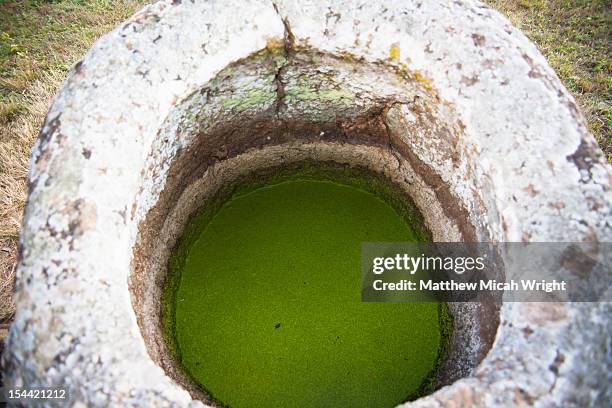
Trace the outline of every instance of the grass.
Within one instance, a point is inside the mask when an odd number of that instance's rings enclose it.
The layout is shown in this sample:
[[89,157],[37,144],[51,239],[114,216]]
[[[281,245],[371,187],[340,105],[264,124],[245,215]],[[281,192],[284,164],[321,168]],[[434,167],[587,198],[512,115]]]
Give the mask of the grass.
[[[97,37],[111,29],[148,1],[138,0],[0,0],[0,322],[9,320],[13,312],[11,300],[18,233],[27,192],[26,179],[29,154],[51,100],[69,67],[77,61]],[[537,44],[570,91],[574,94],[591,130],[610,161],[612,161],[612,124],[611,97],[612,87],[610,53],[610,1],[563,0],[486,0],[485,2],[505,14]]]

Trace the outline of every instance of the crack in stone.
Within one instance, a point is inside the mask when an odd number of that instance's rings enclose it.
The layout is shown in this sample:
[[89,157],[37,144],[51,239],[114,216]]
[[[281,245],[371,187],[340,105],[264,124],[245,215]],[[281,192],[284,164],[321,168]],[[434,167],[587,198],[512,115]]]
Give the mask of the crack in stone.
[[285,121],[280,118],[281,111],[285,111],[287,107],[285,101],[285,84],[283,81],[283,74],[285,69],[290,65],[293,53],[295,38],[292,32],[291,27],[287,18],[283,18],[278,8],[277,4],[273,2],[272,4],[275,11],[281,20],[284,28],[283,43],[283,54],[285,61],[277,67],[274,78],[274,82],[276,86],[276,97],[275,116],[281,121],[283,130],[286,126]]

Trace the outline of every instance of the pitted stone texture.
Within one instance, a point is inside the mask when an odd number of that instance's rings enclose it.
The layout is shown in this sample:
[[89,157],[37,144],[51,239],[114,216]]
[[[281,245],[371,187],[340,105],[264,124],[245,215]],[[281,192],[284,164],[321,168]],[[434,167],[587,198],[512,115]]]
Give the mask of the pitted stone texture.
[[[389,137],[405,146],[414,166],[427,167],[467,211],[479,239],[507,241],[611,241],[611,173],[568,93],[534,46],[501,16],[475,1],[276,1],[165,1],[152,4],[97,42],[81,62],[74,67],[51,108],[33,152],[29,176],[31,187],[21,235],[21,256],[17,274],[17,314],[11,327],[4,362],[7,386],[70,386],[75,406],[200,406],[149,357],[133,311],[128,284],[139,228],[167,184],[171,159],[189,147],[188,134],[162,132],[184,101],[206,87],[226,67],[265,49],[283,43],[289,56],[295,50],[351,59],[357,64],[383,64],[408,73],[404,81],[422,84],[439,103],[432,112],[413,111],[418,103],[391,104],[382,113]],[[469,376],[414,403],[418,406],[605,405],[611,401],[610,304],[516,304],[503,304],[497,339],[486,359]],[[322,110],[284,92],[283,76],[292,70],[289,65],[265,84],[271,92],[255,96],[254,112],[271,107],[281,115],[329,115],[329,109]],[[444,145],[452,155],[440,154],[432,143],[440,141],[424,123],[428,115],[451,118],[462,130]],[[342,113],[347,106],[340,93],[340,102],[331,106]],[[377,77],[372,78],[372,92],[376,92]]]

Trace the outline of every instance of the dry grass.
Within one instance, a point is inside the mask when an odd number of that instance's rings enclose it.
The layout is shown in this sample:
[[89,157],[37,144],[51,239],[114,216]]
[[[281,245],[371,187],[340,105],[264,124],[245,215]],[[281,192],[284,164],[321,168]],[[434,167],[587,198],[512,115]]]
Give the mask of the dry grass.
[[14,312],[12,298],[18,234],[27,193],[27,171],[30,152],[51,101],[71,65],[75,63],[97,38],[133,13],[143,1],[123,0],[107,1],[103,0],[15,1],[0,1],[0,323],[9,320]]
[[41,76],[28,85],[27,91],[21,101],[26,107],[11,119],[0,125],[0,280],[0,322],[7,320],[12,316],[14,309],[10,300],[14,278],[14,269],[16,257],[17,237],[21,221],[21,217],[27,194],[27,172],[30,150],[49,105],[51,99],[62,77],[60,73],[52,72]]
[[[30,150],[39,130],[51,100],[68,69],[100,35],[110,30],[147,0],[0,0],[0,323],[9,319],[13,313],[11,298],[13,287],[18,232],[27,191],[26,178]],[[489,4],[505,14],[539,46],[568,88],[573,92],[587,119],[590,128],[611,162],[612,158],[611,122],[612,118],[611,103],[610,20],[610,0],[587,1],[583,0],[485,0]]]

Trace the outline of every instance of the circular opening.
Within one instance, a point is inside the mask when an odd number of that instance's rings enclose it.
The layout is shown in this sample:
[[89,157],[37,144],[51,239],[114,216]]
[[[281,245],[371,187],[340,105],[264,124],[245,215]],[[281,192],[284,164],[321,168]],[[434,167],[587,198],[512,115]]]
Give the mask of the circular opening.
[[166,289],[164,319],[166,335],[170,348],[185,374],[219,404],[236,407],[273,406],[366,406],[391,407],[431,391],[446,353],[452,324],[445,303],[365,303],[360,298],[360,248],[363,241],[421,241],[429,239],[420,217],[387,182],[367,171],[328,165],[303,164],[290,170],[241,182],[230,198],[221,205],[204,207],[190,223],[171,259],[169,281]]
[[[134,251],[130,288],[134,309],[149,355],[170,377],[190,393],[193,398],[214,404],[211,396],[231,405],[207,378],[195,378],[208,362],[195,359],[181,365],[187,356],[172,339],[183,330],[171,320],[181,312],[171,309],[180,302],[180,273],[169,273],[168,263],[188,258],[187,250],[201,236],[208,241],[206,229],[232,205],[248,191],[269,185],[288,185],[275,177],[295,177],[297,172],[368,194],[385,208],[391,207],[406,228],[411,227],[416,238],[442,242],[476,240],[488,232],[480,221],[480,197],[464,196],[478,191],[461,185],[472,168],[455,149],[464,127],[423,78],[405,69],[336,56],[309,49],[284,49],[273,45],[225,68],[214,79],[176,105],[162,125],[148,157],[141,200],[153,204],[138,227],[138,238]],[[452,335],[437,334],[448,342],[439,341],[423,366],[438,368],[417,374],[410,366],[393,365],[398,381],[378,379],[393,390],[378,393],[382,405],[392,405],[425,394],[470,374],[488,351],[496,334],[499,313],[496,305],[448,303],[447,308],[452,320]],[[290,334],[292,321],[285,316],[257,316],[260,331],[270,327],[268,341]],[[203,314],[200,318],[213,323],[244,312],[240,304],[222,296],[217,299],[233,306],[199,305],[218,312],[216,318]],[[370,376],[385,374],[387,359],[352,353],[364,362],[353,370],[354,377],[371,366]],[[216,337],[226,349],[239,340],[246,349],[250,342],[238,329],[249,324],[236,320],[221,326],[238,332]],[[406,340],[398,326],[390,325],[380,336],[379,350],[384,350],[387,341],[396,346]],[[233,367],[217,364],[215,372],[222,387],[251,387],[226,374]],[[312,388],[329,405],[335,394],[311,382]],[[201,298],[217,296],[230,288],[227,281],[221,287],[201,292]],[[439,325],[446,315],[434,307],[428,323]],[[232,261],[235,270],[244,270],[253,256]],[[375,305],[371,308],[410,309],[410,305]],[[450,183],[434,169],[442,167],[454,177]],[[348,356],[319,359],[330,366]],[[336,377],[332,385],[343,391],[341,377]],[[205,260],[222,262],[217,251]],[[354,386],[353,396],[366,395],[360,387]],[[440,344],[446,348],[446,358],[432,358],[440,355]],[[275,367],[260,368],[268,376],[275,372]],[[232,248],[229,244],[221,247],[228,258]],[[301,338],[304,345],[321,340]],[[176,302],[165,296],[168,292],[176,294]],[[374,77],[380,80],[373,89],[370,79]],[[322,71],[316,68],[323,65],[334,68]],[[268,248],[255,258],[264,259]],[[367,326],[366,321],[346,324]],[[214,276],[201,282],[207,287]],[[328,241],[347,244],[336,237]],[[355,222],[364,215],[353,213]],[[350,212],[348,203],[340,214]],[[214,327],[204,326],[209,335]],[[360,276],[352,283],[360,284]],[[407,347],[397,354],[409,352]],[[454,193],[459,188],[463,196]],[[240,290],[249,290],[246,284]]]

